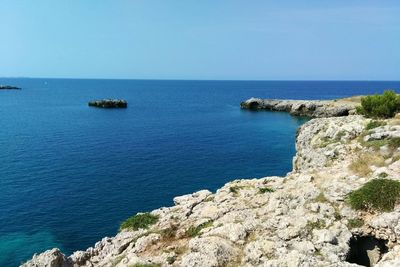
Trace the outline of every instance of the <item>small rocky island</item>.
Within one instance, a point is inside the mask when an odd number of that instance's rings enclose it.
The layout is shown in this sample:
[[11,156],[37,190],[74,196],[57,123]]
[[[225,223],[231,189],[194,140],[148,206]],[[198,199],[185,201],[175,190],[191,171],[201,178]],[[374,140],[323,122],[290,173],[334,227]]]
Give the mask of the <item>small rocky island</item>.
[[[214,193],[204,190],[174,198],[174,206],[161,208],[132,216],[121,224],[119,233],[113,237],[106,237],[85,251],[77,251],[67,257],[57,248],[35,255],[23,267],[77,267],[82,266],[147,267],[217,267],[222,266],[309,267],[320,266],[343,267],[369,266],[380,267],[400,267],[400,99],[383,103],[397,103],[392,110],[366,106],[356,110],[363,115],[351,115],[355,109],[348,109],[346,100],[309,102],[281,100],[277,102],[258,100],[245,101],[244,108],[266,109],[287,111],[295,114],[319,117],[311,120],[300,127],[296,140],[296,154],[293,160],[293,170],[284,177],[273,176],[260,178],[235,180],[228,183]],[[371,111],[373,116],[385,115],[379,119],[368,116]],[[331,105],[339,111],[332,111]],[[388,98],[397,97],[392,94]]]
[[0,90],[20,90],[21,88],[19,87],[7,85],[0,85]]
[[90,101],[88,104],[89,106],[103,108],[127,108],[127,102],[126,100],[114,99],[102,99],[104,100],[100,100]]

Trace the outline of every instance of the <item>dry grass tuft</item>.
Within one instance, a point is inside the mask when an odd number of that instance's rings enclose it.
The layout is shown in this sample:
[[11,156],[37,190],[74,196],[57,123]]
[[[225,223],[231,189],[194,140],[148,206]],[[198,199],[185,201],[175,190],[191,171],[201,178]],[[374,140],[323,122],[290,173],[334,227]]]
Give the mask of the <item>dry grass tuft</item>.
[[380,167],[384,166],[385,162],[385,160],[380,154],[363,153],[349,165],[349,169],[355,173],[361,176],[365,176],[369,174],[371,171],[371,166],[375,166]]

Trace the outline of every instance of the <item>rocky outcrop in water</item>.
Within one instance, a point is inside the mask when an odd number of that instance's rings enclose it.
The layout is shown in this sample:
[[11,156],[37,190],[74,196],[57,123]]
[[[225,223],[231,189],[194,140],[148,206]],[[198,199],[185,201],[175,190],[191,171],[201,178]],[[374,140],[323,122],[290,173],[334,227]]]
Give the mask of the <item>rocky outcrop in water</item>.
[[105,99],[101,100],[98,100],[89,102],[88,105],[93,107],[106,108],[127,108],[127,102],[126,100],[112,99]]
[[[283,267],[288,266],[310,267],[319,266],[362,266],[391,267],[400,266],[400,204],[396,205],[392,212],[370,212],[353,210],[346,201],[348,194],[371,180],[384,176],[400,182],[400,149],[392,147],[390,153],[369,146],[364,139],[378,133],[383,146],[389,131],[392,137],[400,135],[400,119],[385,120],[386,124],[367,131],[366,126],[371,120],[357,115],[343,117],[321,118],[311,120],[301,127],[297,137],[293,171],[282,177],[271,177],[237,180],[228,183],[214,193],[206,190],[174,198],[174,206],[161,208],[150,212],[159,219],[146,229],[124,230],[113,237],[106,237],[85,251],[78,251],[66,258],[57,248],[38,255],[22,266],[28,267],[39,266],[65,267],[92,266],[182,266],[186,267],[253,266]],[[365,169],[353,169],[354,163],[361,161]]]
[[0,90],[10,90],[14,89],[17,90],[22,88],[20,88],[15,86],[5,85],[0,85]]
[[291,100],[267,99],[251,98],[241,103],[241,109],[257,110],[280,111],[288,112],[293,115],[297,116],[320,117],[327,117],[346,116],[351,114],[355,114],[356,103],[351,101],[337,100]]

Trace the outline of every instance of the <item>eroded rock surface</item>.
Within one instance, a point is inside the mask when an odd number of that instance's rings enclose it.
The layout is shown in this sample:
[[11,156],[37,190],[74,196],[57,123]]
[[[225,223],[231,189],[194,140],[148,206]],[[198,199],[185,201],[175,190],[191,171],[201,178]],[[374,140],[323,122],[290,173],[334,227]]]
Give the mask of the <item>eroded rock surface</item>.
[[258,110],[281,111],[288,112],[293,115],[297,116],[320,117],[325,117],[346,116],[351,114],[355,114],[356,102],[349,101],[319,100],[291,100],[269,99],[251,98],[241,103],[241,108],[246,109],[254,110]]

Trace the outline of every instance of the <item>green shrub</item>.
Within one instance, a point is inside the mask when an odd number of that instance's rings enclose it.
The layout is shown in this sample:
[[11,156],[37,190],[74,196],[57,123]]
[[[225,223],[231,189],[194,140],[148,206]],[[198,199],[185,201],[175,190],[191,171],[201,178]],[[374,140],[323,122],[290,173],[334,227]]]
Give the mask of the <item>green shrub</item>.
[[367,117],[378,118],[386,118],[393,117],[400,109],[400,97],[395,92],[390,90],[386,90],[382,95],[375,94],[375,95],[368,96],[361,98],[361,106],[357,108],[357,112]]
[[273,188],[267,187],[262,187],[264,188],[259,188],[259,193],[263,194],[266,193],[271,193],[275,191]]
[[369,211],[370,210],[385,211],[392,211],[397,202],[400,200],[400,182],[388,179],[375,179],[370,181],[364,185],[359,189],[352,192],[348,195],[348,201],[350,205],[353,209]]
[[382,121],[374,120],[372,120],[367,124],[365,129],[368,130],[369,130],[382,126],[386,125],[386,122]]
[[187,237],[194,237],[199,235],[201,230],[208,227],[211,227],[213,223],[212,221],[208,221],[208,222],[203,223],[195,227],[194,226],[190,226],[186,231],[185,233]]
[[147,213],[139,213],[129,218],[123,222],[122,222],[120,226],[120,230],[127,229],[131,230],[146,229],[151,225],[156,223],[158,220],[158,216],[150,214],[151,213],[145,212]]
[[242,189],[245,187],[236,185],[235,186],[231,186],[229,189],[229,191],[235,195],[236,195],[240,192],[238,191]]

